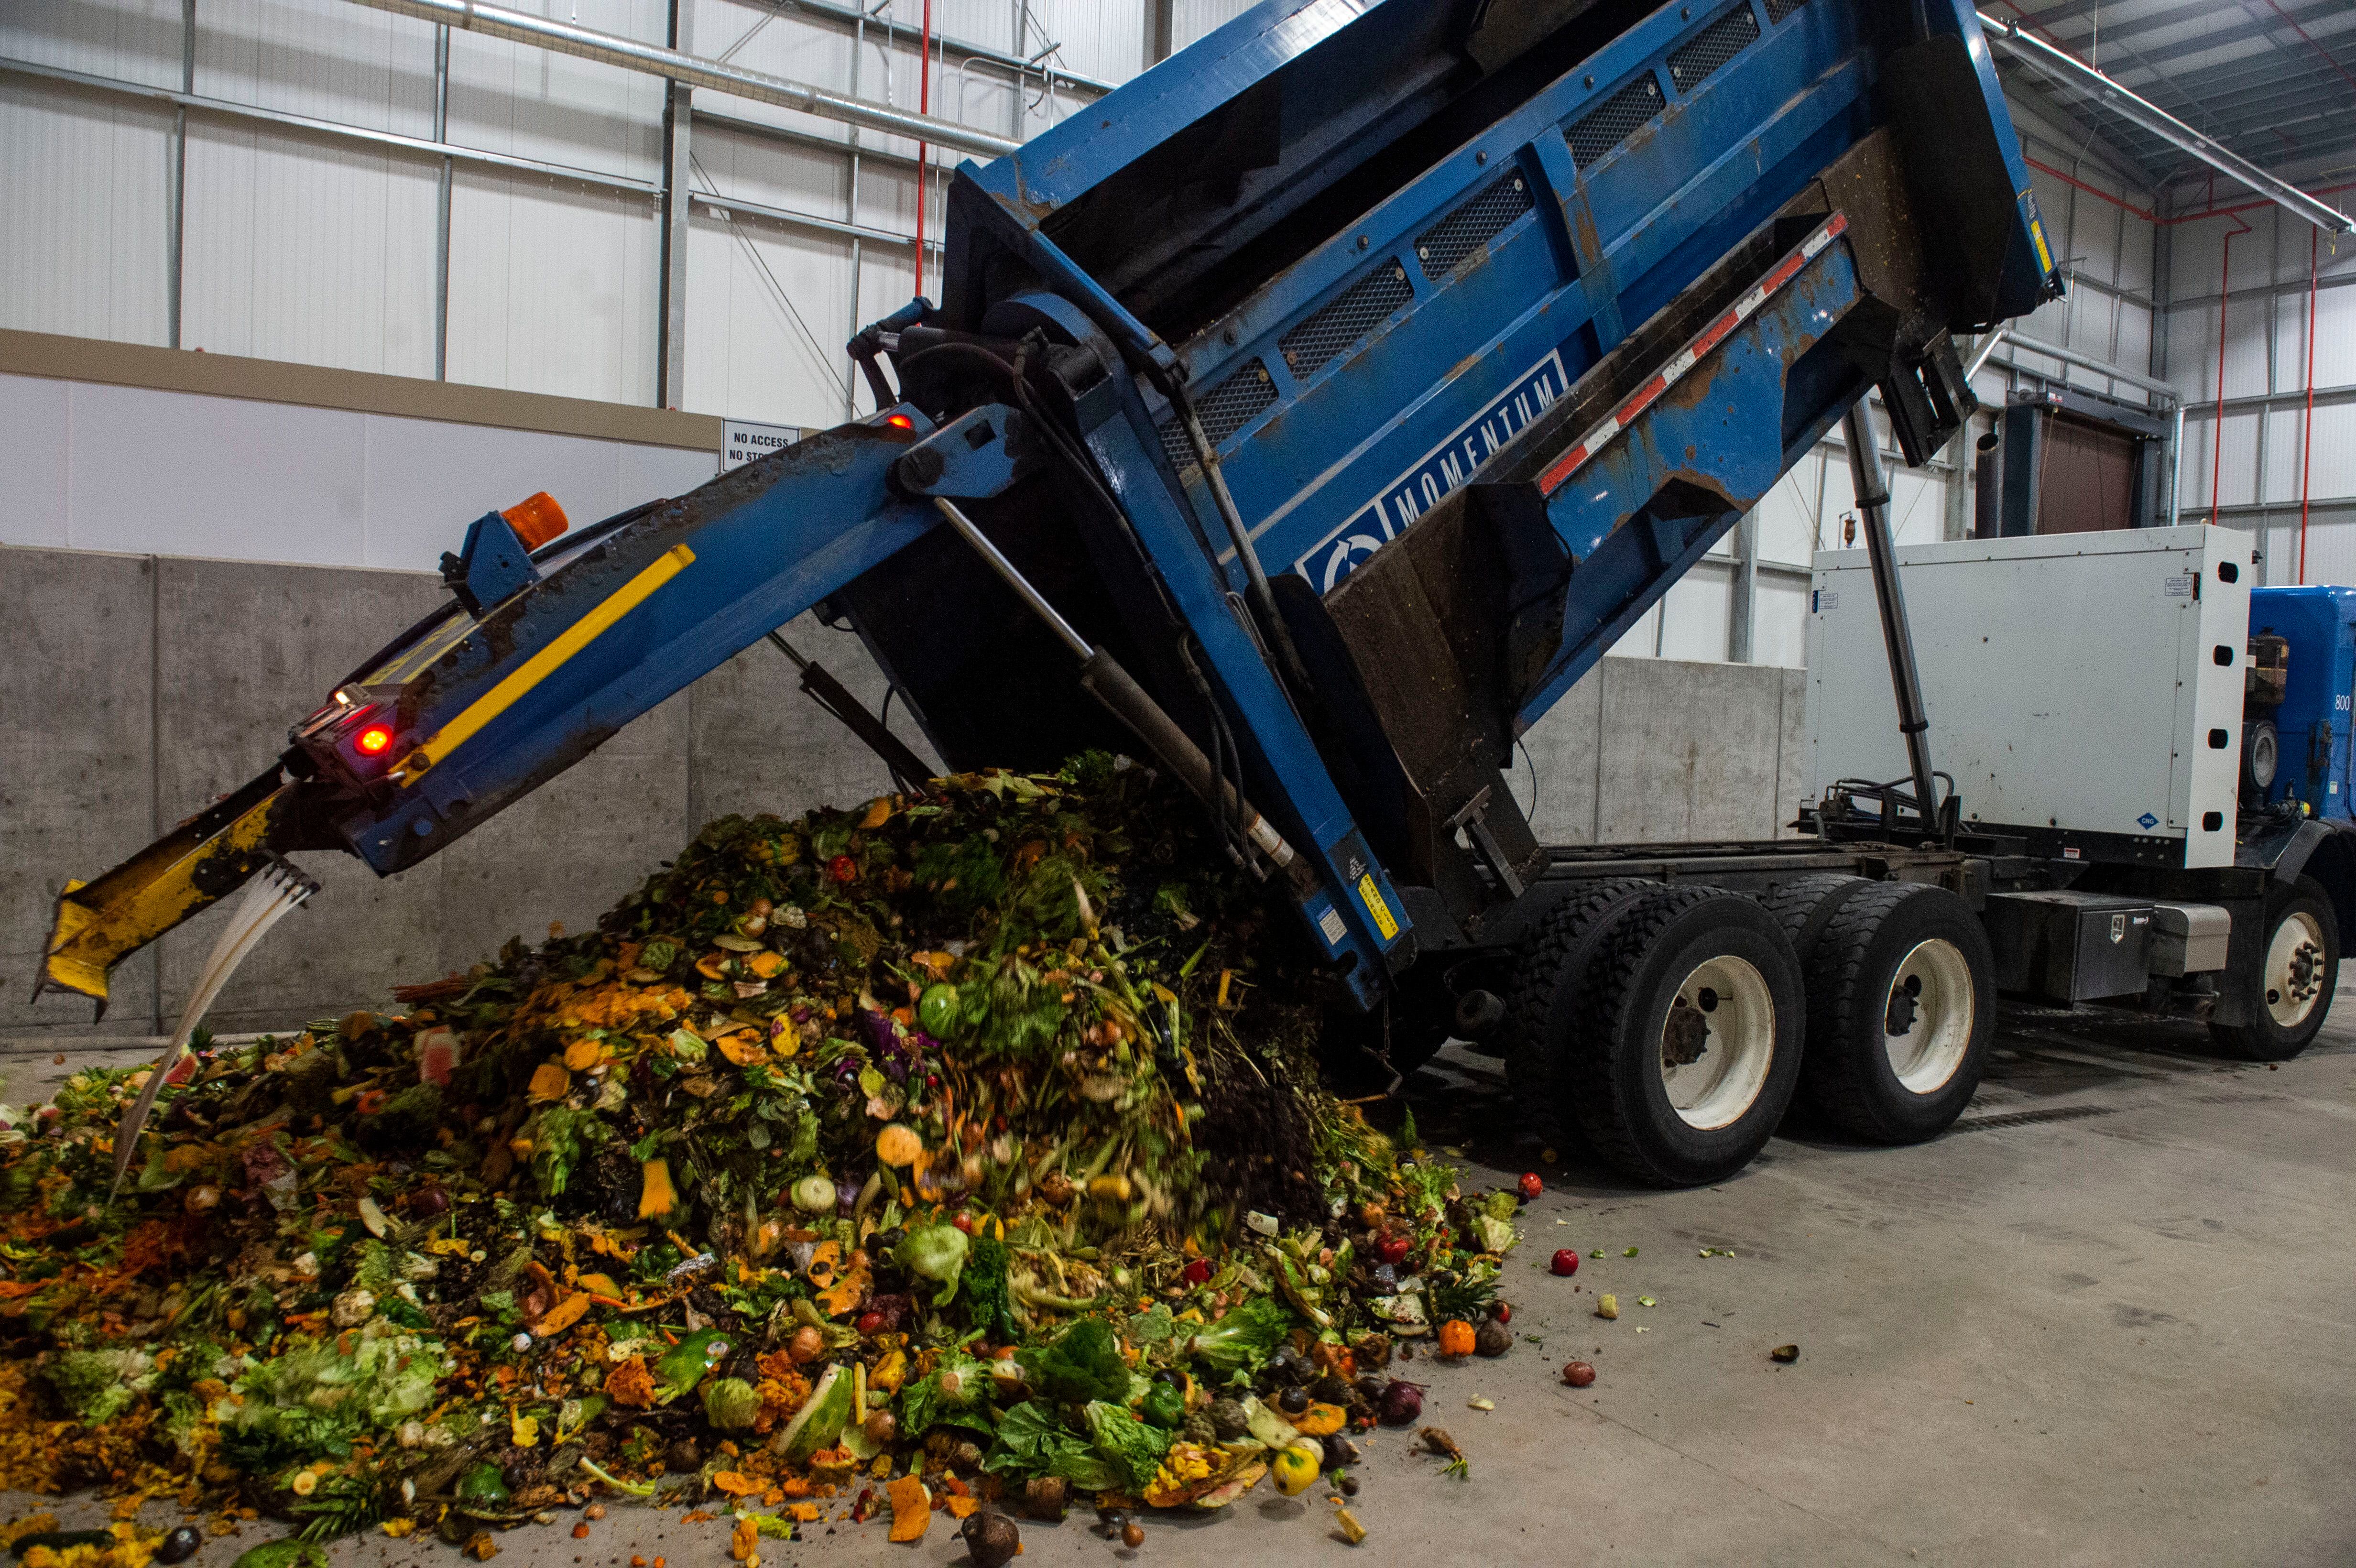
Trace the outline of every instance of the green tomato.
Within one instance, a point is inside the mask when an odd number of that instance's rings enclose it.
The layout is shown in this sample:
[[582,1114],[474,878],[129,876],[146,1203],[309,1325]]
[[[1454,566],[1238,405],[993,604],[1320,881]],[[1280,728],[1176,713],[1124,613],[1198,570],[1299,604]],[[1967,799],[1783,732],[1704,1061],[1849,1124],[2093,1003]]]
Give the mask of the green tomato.
[[925,1032],[937,1038],[944,1037],[956,1024],[958,992],[957,986],[938,982],[922,992],[918,1006],[918,1021]]

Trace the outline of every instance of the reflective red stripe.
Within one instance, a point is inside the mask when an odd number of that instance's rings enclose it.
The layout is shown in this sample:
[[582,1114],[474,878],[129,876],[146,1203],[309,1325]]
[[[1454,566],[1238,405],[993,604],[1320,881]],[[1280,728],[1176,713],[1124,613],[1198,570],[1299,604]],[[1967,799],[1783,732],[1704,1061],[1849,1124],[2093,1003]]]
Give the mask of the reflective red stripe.
[[1537,483],[1541,496],[1550,496],[1687,373],[1770,298],[1792,281],[1805,264],[1847,229],[1846,214],[1836,212],[1729,310],[1669,359],[1662,368],[1605,420],[1586,433],[1580,442],[1539,475]]

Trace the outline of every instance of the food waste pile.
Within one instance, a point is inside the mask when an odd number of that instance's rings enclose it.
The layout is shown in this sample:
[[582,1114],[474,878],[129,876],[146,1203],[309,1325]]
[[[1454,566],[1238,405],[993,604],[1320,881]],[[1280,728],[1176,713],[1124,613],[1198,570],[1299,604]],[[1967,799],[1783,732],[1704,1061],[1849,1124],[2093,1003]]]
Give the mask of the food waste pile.
[[[1517,1236],[1515,1191],[1470,1192],[1404,1128],[1387,1136],[1320,1084],[1315,1055],[1320,978],[1290,923],[1233,864],[1192,802],[1148,769],[1092,754],[1053,776],[972,773],[849,811],[718,820],[585,933],[509,946],[469,973],[402,991],[399,1014],[359,1013],[245,1049],[200,1049],[175,1066],[114,1192],[115,1140],[149,1071],[83,1071],[0,1136],[0,1487],[173,1499],[193,1515],[284,1537],[247,1552],[251,1568],[312,1562],[321,1541],[364,1530],[496,1555],[502,1531],[659,1502],[712,1514],[740,1563],[801,1529],[874,1519],[898,1541],[958,1528],[981,1568],[1012,1555],[1023,1519],[1054,1519],[1086,1499],[1108,1510],[1222,1507],[1258,1487],[1353,1492],[1354,1435],[1419,1421],[1419,1396],[1396,1353],[1502,1354],[1513,1339],[1495,1280]],[[184,1561],[198,1533],[141,1531],[122,1509],[111,1531],[80,1537],[25,1520],[12,1542],[34,1566]],[[1462,1463],[1443,1432],[1416,1437]]]

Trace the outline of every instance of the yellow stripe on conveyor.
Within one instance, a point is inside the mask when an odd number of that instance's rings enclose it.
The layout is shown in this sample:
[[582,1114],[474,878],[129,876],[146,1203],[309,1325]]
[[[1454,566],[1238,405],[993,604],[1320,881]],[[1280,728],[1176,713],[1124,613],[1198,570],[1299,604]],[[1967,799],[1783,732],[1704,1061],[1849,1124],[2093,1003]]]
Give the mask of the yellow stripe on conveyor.
[[388,776],[402,785],[414,781],[495,719],[695,560],[694,552],[684,543],[676,545],[547,645],[411,753]]

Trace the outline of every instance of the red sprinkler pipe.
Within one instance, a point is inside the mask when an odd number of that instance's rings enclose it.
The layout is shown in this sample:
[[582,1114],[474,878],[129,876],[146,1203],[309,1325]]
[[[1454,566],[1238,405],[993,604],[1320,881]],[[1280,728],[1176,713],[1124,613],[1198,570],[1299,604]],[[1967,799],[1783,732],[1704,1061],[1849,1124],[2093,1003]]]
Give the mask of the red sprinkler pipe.
[[2301,512],[2298,564],[2298,582],[2305,583],[2311,472],[2313,398],[2315,382],[2316,316],[2319,231],[2310,231],[2310,289],[2306,350],[2305,411],[2302,446]]
[[2222,471],[2222,443],[2227,321],[2230,308],[2230,250],[2232,239],[2254,230],[2235,215],[2236,229],[2226,232],[2222,250],[2219,346],[2211,476],[2212,485],[2211,525],[2219,522],[2219,491]]
[[[927,203],[926,173],[928,166],[928,144],[920,141],[918,148],[916,229],[915,293],[921,297],[924,292],[926,212]],[[920,41],[920,113],[929,113],[929,72],[932,33],[932,0],[925,0]]]

